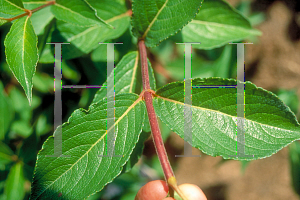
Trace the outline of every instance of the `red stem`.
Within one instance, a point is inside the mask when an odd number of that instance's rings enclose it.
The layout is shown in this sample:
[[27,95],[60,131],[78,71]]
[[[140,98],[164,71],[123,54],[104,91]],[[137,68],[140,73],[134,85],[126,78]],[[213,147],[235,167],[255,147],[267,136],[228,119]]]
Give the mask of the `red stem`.
[[154,93],[150,88],[149,76],[148,69],[147,54],[145,45],[144,40],[140,40],[138,44],[140,53],[141,63],[142,76],[144,93],[144,97],[146,105],[149,120],[152,134],[155,147],[156,147],[156,151],[162,167],[167,182],[170,178],[175,177],[167,156],[163,141],[159,127],[157,118],[154,109],[152,99],[152,94]]
[[143,85],[143,89],[145,90],[149,90],[150,88],[149,76],[148,67],[147,54],[145,45],[144,40],[140,40],[138,44],[139,46],[140,55],[141,63],[142,79]]
[[25,9],[25,13],[22,14],[14,17],[13,18],[3,19],[9,21],[14,21],[12,20],[18,19],[27,15],[30,17],[33,13],[46,7],[50,5],[56,4],[55,3],[55,1],[51,1],[47,2],[47,3],[32,10],[29,10]]

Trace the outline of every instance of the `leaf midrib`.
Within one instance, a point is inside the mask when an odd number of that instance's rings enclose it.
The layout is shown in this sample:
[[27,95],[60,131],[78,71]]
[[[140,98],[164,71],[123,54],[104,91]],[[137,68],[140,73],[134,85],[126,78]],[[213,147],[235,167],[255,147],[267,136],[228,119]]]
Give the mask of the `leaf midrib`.
[[26,4],[42,4],[43,5],[49,3],[46,1],[36,1],[32,2],[23,2],[24,6]]
[[107,130],[103,136],[98,139],[86,152],[86,153],[83,154],[75,163],[70,166],[70,168],[63,173],[50,184],[35,198],[37,198],[42,195],[45,191],[64,175],[66,173],[70,170],[85,156],[90,152],[92,148],[106,136],[108,131],[109,131],[117,125],[131,110],[132,109],[142,100],[142,98],[141,96],[129,107],[128,108],[118,119],[114,124],[114,126],[113,126]]
[[84,16],[79,13],[72,10],[60,4],[56,3],[55,6],[61,7],[61,8],[69,11],[74,14],[86,19],[87,20],[91,20],[97,22],[97,21],[90,18],[88,18]]
[[[68,39],[68,42],[70,42],[90,32],[94,30],[95,29],[103,27],[98,25],[97,25],[92,27],[91,27],[80,33],[76,35],[75,35]],[[111,18],[103,22],[109,23],[117,20],[123,17],[124,16],[128,16],[127,13],[128,12],[121,14],[117,16]]]
[[248,28],[238,26],[225,24],[214,22],[209,22],[198,20],[193,20],[189,23],[192,24],[209,25],[211,25],[217,27],[226,28],[237,29],[245,31],[252,32],[254,34],[259,34],[261,33],[257,30],[252,28],[246,29]]
[[24,11],[24,9],[20,7],[15,4],[14,4],[11,2],[7,0],[5,0],[6,2],[19,9],[23,11]]
[[162,6],[160,10],[159,9],[157,13],[147,28],[145,32],[142,37],[144,39],[147,35],[150,30],[150,29],[153,25],[157,18],[161,12],[166,6],[166,4],[167,4],[169,0],[166,0],[166,1],[163,6]]
[[83,0],[95,13],[96,18],[103,22],[104,22],[104,20],[100,18],[97,14],[97,10],[93,8],[90,4],[90,3],[85,0]]
[[[228,114],[215,110],[210,109],[197,106],[193,106],[193,105],[190,107],[202,110],[206,110],[212,112],[219,113],[223,115],[225,115],[231,118],[239,118],[236,116],[232,116]],[[265,124],[255,121],[245,118],[244,119],[253,123],[255,123],[261,126],[273,127],[286,131],[295,132],[300,133],[300,132],[294,131],[293,129],[292,131],[287,129],[285,129],[278,127],[273,126],[266,124]],[[180,104],[184,106],[185,106],[185,104],[179,101],[178,101],[171,99],[160,96],[156,94],[155,93],[155,97],[159,98],[163,100],[171,102],[176,104]],[[189,104],[188,106],[190,106]]]
[[[22,66],[24,74],[25,82],[27,88],[26,88],[29,96],[30,93],[30,87],[28,81],[28,79],[26,75],[25,62],[25,44],[26,32],[26,28],[28,21],[29,17],[27,17],[24,24],[23,33],[23,39],[22,54]],[[30,95],[29,99],[31,97]]]

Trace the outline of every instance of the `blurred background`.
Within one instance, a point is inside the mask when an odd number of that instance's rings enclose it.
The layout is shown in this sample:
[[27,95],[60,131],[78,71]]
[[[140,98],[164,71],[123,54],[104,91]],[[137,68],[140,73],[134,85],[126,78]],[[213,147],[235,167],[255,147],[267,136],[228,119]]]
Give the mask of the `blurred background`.
[[[195,148],[192,153],[202,155],[198,158],[175,158],[175,155],[183,154],[184,141],[161,123],[163,137],[166,142],[166,148],[178,182],[195,184],[202,188],[209,200],[284,200],[298,200],[300,193],[300,142],[295,142],[269,158],[247,162],[224,160],[220,157],[213,157],[203,154]],[[2,103],[0,108],[8,113],[4,120],[4,137],[0,139],[0,200],[4,200],[5,185],[15,183],[17,175],[19,179],[16,190],[20,193],[19,199],[28,199],[29,195],[36,156],[43,143],[53,132],[53,106],[54,101],[53,80],[53,59],[44,56],[38,65],[34,81],[32,106],[29,106],[23,90],[12,74],[5,60],[3,41],[10,27],[8,24],[0,27],[1,50],[0,61],[0,99]],[[300,0],[227,0],[230,4],[248,18],[254,27],[262,32],[262,36],[248,39],[255,44],[245,45],[245,78],[258,86],[271,91],[278,95],[291,109],[300,120],[300,108],[299,104],[300,92]],[[151,138],[145,144],[143,156],[131,172],[121,175],[99,193],[89,197],[89,200],[103,199],[124,200],[132,200],[141,186],[150,181],[164,178]],[[75,59],[62,61],[63,77],[63,85],[100,85],[106,80],[106,62],[105,47],[100,45],[96,50],[89,54]],[[155,73],[158,88],[169,82],[184,80],[184,46],[174,44],[179,41],[181,32],[165,41],[158,47],[149,49],[149,58]],[[201,50],[193,49],[192,66],[192,77],[213,77],[236,78],[236,45],[227,45],[213,50]],[[88,108],[97,89],[63,89],[62,97],[63,107],[63,121],[65,122],[73,111],[78,108]],[[123,42],[124,44],[115,46],[115,65],[129,50],[136,50],[136,39],[132,37],[129,29],[122,36],[113,42]]]

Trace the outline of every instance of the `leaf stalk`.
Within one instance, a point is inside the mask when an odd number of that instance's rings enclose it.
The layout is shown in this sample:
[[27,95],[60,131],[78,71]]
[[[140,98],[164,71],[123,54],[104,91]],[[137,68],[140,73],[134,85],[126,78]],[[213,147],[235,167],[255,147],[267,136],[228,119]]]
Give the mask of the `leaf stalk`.
[[25,13],[19,15],[11,18],[3,18],[3,20],[6,20],[11,22],[12,21],[28,15],[30,18],[33,13],[38,11],[48,6],[56,4],[55,3],[55,1],[50,1],[48,2],[43,5],[36,8],[32,10],[23,9],[25,10]]

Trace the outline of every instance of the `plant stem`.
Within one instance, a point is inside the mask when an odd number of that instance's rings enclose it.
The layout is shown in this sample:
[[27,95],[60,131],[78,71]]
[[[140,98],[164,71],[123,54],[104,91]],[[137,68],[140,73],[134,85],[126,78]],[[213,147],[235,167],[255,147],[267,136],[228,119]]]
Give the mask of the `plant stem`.
[[149,76],[148,67],[147,54],[146,47],[144,41],[145,40],[140,40],[138,44],[139,46],[140,55],[141,61],[142,80],[143,84],[143,89],[145,90],[149,90],[150,88]]
[[155,92],[151,90],[150,86],[148,68],[147,56],[146,47],[144,41],[145,40],[140,40],[138,44],[139,48],[141,63],[142,76],[143,88],[143,94],[145,101],[149,120],[153,139],[154,145],[155,146],[158,157],[163,170],[165,178],[166,179],[169,186],[169,193],[173,198],[174,196],[174,189],[184,200],[186,199],[182,193],[178,188],[176,179],[171,166],[165,149],[158,122],[153,105],[152,98],[152,96]]
[[34,9],[33,10],[29,10],[25,9],[25,13],[22,14],[14,17],[12,18],[6,18],[8,19],[3,18],[3,20],[12,21],[16,19],[18,19],[27,15],[30,17],[33,13],[42,9],[48,6],[56,4],[55,3],[55,1],[50,1],[46,3],[45,4]]

